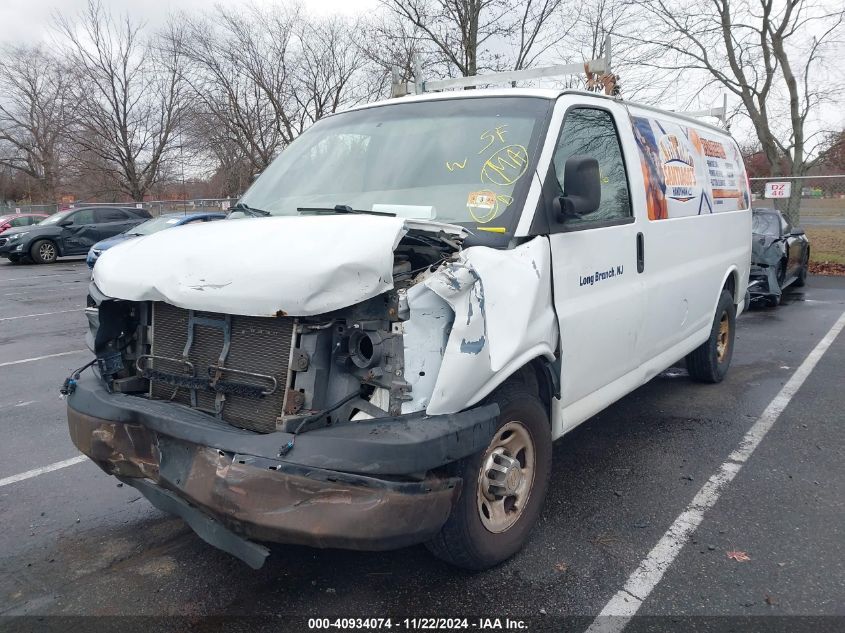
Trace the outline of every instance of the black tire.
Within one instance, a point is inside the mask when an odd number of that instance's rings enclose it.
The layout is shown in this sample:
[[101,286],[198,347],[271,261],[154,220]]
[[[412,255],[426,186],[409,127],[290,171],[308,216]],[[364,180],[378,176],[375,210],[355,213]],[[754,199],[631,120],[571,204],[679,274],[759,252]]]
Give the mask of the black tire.
[[807,251],[803,259],[802,266],[800,270],[797,278],[793,285],[796,287],[803,287],[806,285],[806,281],[808,273],[809,255],[809,251]]
[[[538,397],[521,381],[508,381],[486,400],[499,404],[500,409],[499,426],[488,448],[453,465],[457,474],[463,477],[463,488],[448,520],[439,533],[425,545],[435,556],[455,566],[471,570],[483,570],[494,566],[508,559],[523,547],[540,513],[548,487],[552,457],[550,425],[546,409]],[[525,504],[521,511],[505,510],[505,517],[510,513],[513,523],[501,531],[496,532],[486,528],[481,515],[485,507],[482,498],[482,466],[493,458],[490,452],[502,437],[508,437],[509,432],[516,436],[530,437],[534,458],[533,478],[528,487]],[[525,468],[526,451],[521,451],[512,456]],[[512,484],[509,475],[502,479],[502,487]],[[501,501],[504,509],[510,497],[504,496]],[[525,471],[520,468],[520,482]],[[515,433],[504,427],[517,428]],[[488,510],[486,521],[491,521]]]
[[781,302],[782,294],[780,295],[770,295],[766,297],[766,306],[771,307],[775,307],[779,306]]
[[50,264],[55,262],[58,256],[56,244],[49,240],[37,240],[32,246],[30,250],[30,255],[33,261],[37,264]]
[[[734,347],[736,311],[731,293],[724,289],[720,296],[708,340],[686,357],[687,368],[690,376],[694,381],[709,383],[717,383],[722,381],[729,368]],[[723,328],[724,323],[727,327],[727,332]]]

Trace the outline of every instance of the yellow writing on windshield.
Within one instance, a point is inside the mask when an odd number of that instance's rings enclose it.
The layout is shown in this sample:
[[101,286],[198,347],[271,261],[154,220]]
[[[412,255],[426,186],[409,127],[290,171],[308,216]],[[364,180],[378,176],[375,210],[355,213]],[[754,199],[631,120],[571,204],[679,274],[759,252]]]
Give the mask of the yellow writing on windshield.
[[498,150],[483,164],[481,171],[481,180],[502,186],[508,186],[513,184],[527,171],[528,159],[527,149],[521,145],[509,145]]
[[494,144],[497,139],[502,143],[506,142],[504,136],[507,128],[507,124],[502,124],[504,125],[497,126],[491,130],[486,130],[481,134],[480,139],[483,141],[487,141],[487,143],[477,154],[481,154]]

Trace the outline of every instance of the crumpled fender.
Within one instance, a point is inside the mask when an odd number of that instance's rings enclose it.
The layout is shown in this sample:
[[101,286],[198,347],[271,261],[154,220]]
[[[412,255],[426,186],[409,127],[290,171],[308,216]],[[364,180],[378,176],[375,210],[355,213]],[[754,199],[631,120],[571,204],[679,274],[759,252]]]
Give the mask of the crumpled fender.
[[[410,291],[408,297],[411,310],[410,329],[427,329],[414,317],[423,316],[427,320],[429,347],[421,350],[416,344],[420,337],[405,340],[406,374],[413,374],[418,367],[420,354],[427,354],[428,372],[436,370],[436,379],[425,385],[413,382],[413,400],[408,408],[425,404],[427,414],[454,413],[478,402],[526,362],[538,356],[553,359],[558,340],[558,327],[551,294],[551,254],[548,239],[540,236],[513,249],[501,250],[480,246],[467,248],[459,254],[457,260],[445,264]],[[442,308],[443,301],[452,311],[451,331],[444,337],[449,324]]]

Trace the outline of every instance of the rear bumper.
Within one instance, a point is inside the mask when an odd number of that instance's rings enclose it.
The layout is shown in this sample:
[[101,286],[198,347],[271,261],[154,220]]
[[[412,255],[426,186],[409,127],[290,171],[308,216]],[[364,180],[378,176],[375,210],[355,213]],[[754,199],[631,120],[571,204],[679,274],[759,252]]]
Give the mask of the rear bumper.
[[[256,567],[261,565],[267,550],[248,539],[315,546],[367,550],[392,549],[429,540],[445,523],[460,492],[460,479],[432,473],[438,467],[486,447],[494,430],[498,409],[491,405],[453,416],[406,416],[348,426],[359,431],[358,438],[330,435],[325,428],[297,436],[295,448],[282,460],[277,453],[291,435],[285,433],[257,434],[235,429],[185,407],[118,394],[108,394],[95,378],[81,381],[68,403],[69,431],[74,444],[104,470],[136,488],[157,507],[183,517],[203,539]],[[416,479],[408,469],[428,461],[432,466],[417,471]],[[411,452],[422,453],[423,461],[409,459]],[[392,434],[383,429],[390,425],[397,427]],[[415,433],[409,424],[426,430]],[[443,435],[431,434],[438,428]]]

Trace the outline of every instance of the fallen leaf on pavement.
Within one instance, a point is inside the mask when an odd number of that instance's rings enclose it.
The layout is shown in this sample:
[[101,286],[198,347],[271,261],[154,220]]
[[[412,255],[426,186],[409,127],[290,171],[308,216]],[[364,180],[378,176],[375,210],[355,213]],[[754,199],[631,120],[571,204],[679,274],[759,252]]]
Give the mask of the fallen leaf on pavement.
[[765,601],[767,605],[773,606],[778,604],[774,597],[770,595],[767,594],[765,597]]
[[555,564],[555,570],[559,572],[566,572],[568,568],[568,564],[560,562]]
[[741,551],[727,551],[727,557],[734,560],[738,562],[745,562],[751,560],[750,556],[746,553]]

